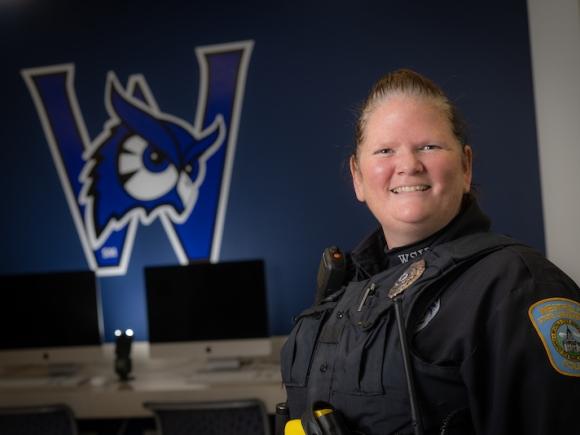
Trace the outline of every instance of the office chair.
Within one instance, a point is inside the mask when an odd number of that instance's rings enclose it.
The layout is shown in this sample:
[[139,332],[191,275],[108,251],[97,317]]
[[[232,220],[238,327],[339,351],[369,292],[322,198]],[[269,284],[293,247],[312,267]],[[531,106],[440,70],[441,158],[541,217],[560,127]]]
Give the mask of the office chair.
[[154,414],[159,435],[270,435],[270,428],[267,414],[263,402],[257,399],[248,399],[244,400],[234,400],[210,402],[148,402],[144,403],[145,408],[151,410]]
[[5,435],[77,435],[77,426],[73,412],[68,406],[57,404],[55,405],[48,405],[21,407],[0,408],[0,434]]

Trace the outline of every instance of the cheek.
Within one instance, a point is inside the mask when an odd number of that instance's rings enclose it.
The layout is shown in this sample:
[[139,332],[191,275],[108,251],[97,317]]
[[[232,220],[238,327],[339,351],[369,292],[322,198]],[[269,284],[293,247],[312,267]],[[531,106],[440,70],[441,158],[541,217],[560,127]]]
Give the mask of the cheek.
[[439,180],[442,186],[445,190],[456,191],[460,191],[462,194],[465,190],[466,180],[466,175],[463,167],[459,164],[446,164],[441,167],[439,173]]
[[363,168],[363,175],[366,179],[368,183],[374,186],[381,187],[389,180],[392,173],[391,165],[386,162],[370,162],[365,164]]
[[465,170],[460,159],[456,159],[450,160],[444,159],[431,162],[431,176],[434,181],[437,181],[441,189],[450,190],[448,189],[457,190],[463,190],[465,185]]

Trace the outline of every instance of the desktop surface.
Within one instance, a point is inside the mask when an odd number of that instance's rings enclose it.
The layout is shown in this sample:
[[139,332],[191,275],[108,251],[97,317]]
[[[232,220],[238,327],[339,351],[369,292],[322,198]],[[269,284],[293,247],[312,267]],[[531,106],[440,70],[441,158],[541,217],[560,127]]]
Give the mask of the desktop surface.
[[[64,403],[70,405],[78,419],[105,419],[151,417],[150,411],[143,407],[143,403],[147,401],[204,401],[258,398],[264,402],[269,413],[274,414],[276,404],[285,400],[285,392],[282,385],[277,350],[270,357],[248,361],[237,370],[207,371],[203,362],[185,359],[157,360],[146,358],[135,358],[131,381],[119,382],[113,370],[113,361],[84,365],[67,384],[64,379],[61,384],[56,383],[23,385],[16,380],[12,386],[8,383],[2,384],[0,371],[0,406],[26,406],[53,403]],[[279,349],[279,345],[272,345],[274,349]],[[283,340],[282,336],[273,340]]]

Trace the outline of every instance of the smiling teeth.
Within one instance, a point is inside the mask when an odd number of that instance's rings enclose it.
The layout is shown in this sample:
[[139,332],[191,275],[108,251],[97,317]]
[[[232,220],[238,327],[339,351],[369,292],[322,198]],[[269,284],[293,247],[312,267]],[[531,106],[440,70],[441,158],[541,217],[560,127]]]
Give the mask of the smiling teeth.
[[416,185],[414,186],[402,186],[391,189],[391,192],[395,193],[408,192],[425,191],[430,187],[426,185]]

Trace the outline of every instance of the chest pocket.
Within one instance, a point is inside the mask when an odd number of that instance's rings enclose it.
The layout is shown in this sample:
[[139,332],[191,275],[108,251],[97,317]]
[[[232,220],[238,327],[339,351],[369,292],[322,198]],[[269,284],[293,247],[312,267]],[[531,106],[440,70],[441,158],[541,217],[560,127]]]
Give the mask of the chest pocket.
[[392,302],[388,300],[380,300],[375,306],[365,307],[360,311],[356,307],[352,307],[347,313],[347,321],[340,341],[339,356],[336,361],[334,391],[352,394],[377,395],[384,394],[384,384],[383,373],[385,361],[385,353],[388,340],[387,334],[392,334],[393,321],[392,317]]
[[281,371],[284,384],[288,387],[304,387],[306,384],[315,346],[323,323],[329,312],[336,306],[336,302],[332,302],[314,307],[306,310],[299,315],[296,320],[295,326],[290,334],[281,351]]

